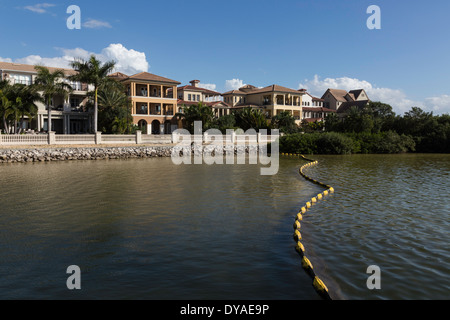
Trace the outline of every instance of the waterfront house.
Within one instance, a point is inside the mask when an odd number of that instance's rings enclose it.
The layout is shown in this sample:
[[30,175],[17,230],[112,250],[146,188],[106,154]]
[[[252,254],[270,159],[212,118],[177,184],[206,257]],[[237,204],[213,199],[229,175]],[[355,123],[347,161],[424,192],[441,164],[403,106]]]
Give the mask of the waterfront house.
[[189,85],[181,86],[177,88],[178,98],[177,105],[178,103],[178,112],[182,113],[185,106],[189,106],[197,104],[201,102],[205,105],[211,107],[215,115],[219,117],[230,114],[231,110],[230,105],[222,101],[221,93],[201,87],[199,86],[200,82],[199,80],[192,80]]
[[268,120],[284,111],[289,112],[294,117],[297,124],[300,125],[302,118],[302,98],[305,94],[305,92],[288,88],[274,84],[263,88],[258,88],[251,85],[247,85],[235,90],[233,90],[223,93],[224,102],[230,105],[234,109],[252,108],[261,110],[266,116]]
[[[93,112],[88,110],[87,107],[89,86],[83,83],[70,81],[66,79],[61,79],[71,85],[73,91],[65,98],[60,95],[55,95],[52,99],[52,128],[56,133],[63,134],[69,134],[86,133],[91,131],[93,116]],[[28,85],[33,84],[37,76],[37,72],[34,65],[5,62],[0,62],[0,79],[9,81],[13,85],[18,83]],[[38,111],[36,118],[32,119],[25,118],[23,130],[47,131],[48,125],[48,113],[45,104],[37,101]],[[48,67],[51,73],[58,69],[63,70],[66,77],[73,75],[77,72],[71,69]]]
[[302,120],[308,122],[320,122],[324,121],[327,114],[332,113],[336,113],[336,111],[328,108],[324,107],[325,100],[320,98],[315,97],[310,94],[304,89],[298,90],[305,93],[302,99],[302,105],[303,113]]
[[113,78],[123,83],[126,89],[127,94],[131,100],[133,123],[143,129],[144,133],[149,134],[169,134],[178,128],[177,121],[174,116],[177,110],[177,86],[182,83],[177,81],[146,72],[142,72],[131,76],[118,72],[109,75]]
[[355,107],[360,109],[366,106],[370,101],[368,96],[364,89],[361,89],[349,91],[337,89],[328,89],[321,98],[324,100],[324,107],[337,111],[339,113],[343,113],[347,112],[350,108]]

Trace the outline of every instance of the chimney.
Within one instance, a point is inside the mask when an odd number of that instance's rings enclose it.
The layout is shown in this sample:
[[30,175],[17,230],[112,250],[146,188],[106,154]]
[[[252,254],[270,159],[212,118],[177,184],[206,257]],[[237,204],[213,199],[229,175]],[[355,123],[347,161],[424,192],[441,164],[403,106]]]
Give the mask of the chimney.
[[194,80],[190,81],[191,86],[196,87],[198,87],[198,85],[200,82],[200,80]]

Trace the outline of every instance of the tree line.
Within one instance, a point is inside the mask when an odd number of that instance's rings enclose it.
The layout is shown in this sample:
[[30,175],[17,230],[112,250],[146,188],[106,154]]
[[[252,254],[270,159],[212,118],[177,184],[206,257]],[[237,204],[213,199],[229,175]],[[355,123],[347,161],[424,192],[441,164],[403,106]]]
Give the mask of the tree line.
[[323,124],[314,128],[314,124],[306,125],[298,131],[305,133],[288,135],[282,138],[280,142],[280,147],[285,152],[341,154],[362,153],[399,153],[408,152],[431,153],[450,153],[450,114],[436,115],[431,112],[427,112],[417,107],[413,107],[403,115],[396,115],[391,106],[381,102],[370,102],[366,107],[361,109],[353,107],[344,115],[333,113],[327,115]]

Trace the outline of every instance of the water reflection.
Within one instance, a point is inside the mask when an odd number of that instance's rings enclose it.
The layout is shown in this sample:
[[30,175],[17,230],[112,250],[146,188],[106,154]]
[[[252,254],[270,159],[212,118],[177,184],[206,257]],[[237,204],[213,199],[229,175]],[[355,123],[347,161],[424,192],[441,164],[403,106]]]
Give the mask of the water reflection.
[[[98,161],[31,164],[7,164],[0,166],[2,179],[0,205],[0,275],[0,299],[70,299],[77,298],[100,299],[317,299],[309,278],[303,271],[292,238],[292,224],[300,206],[322,189],[302,179],[298,173],[299,159],[282,159],[277,176],[260,176],[260,167],[246,165],[174,166],[169,159],[131,160]],[[336,298],[361,299],[449,299],[448,215],[450,200],[444,193],[449,187],[450,159],[449,155],[362,156],[317,156],[320,165],[307,169],[310,175],[333,186],[336,193],[317,204],[306,214],[302,223],[302,233],[308,257]],[[67,265],[78,264],[82,271],[82,291],[69,293],[65,286]],[[382,290],[371,291],[366,288],[367,266],[379,265],[382,272]]]

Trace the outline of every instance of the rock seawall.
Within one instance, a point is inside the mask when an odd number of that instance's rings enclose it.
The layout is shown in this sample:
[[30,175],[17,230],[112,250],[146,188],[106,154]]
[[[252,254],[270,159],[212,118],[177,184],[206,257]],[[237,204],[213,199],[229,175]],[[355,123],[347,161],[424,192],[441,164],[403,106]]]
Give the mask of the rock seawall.
[[[173,146],[164,146],[142,147],[89,147],[41,149],[25,148],[27,149],[8,149],[0,150],[0,163],[17,163],[40,162],[60,161],[83,160],[125,159],[134,158],[142,158],[171,157]],[[234,146],[230,147],[223,147],[223,153],[233,153],[254,151],[259,150],[257,146]],[[192,155],[196,155],[209,149],[207,146],[192,146]],[[215,149],[216,151],[221,152],[221,150]],[[206,152],[211,152],[211,150]]]

